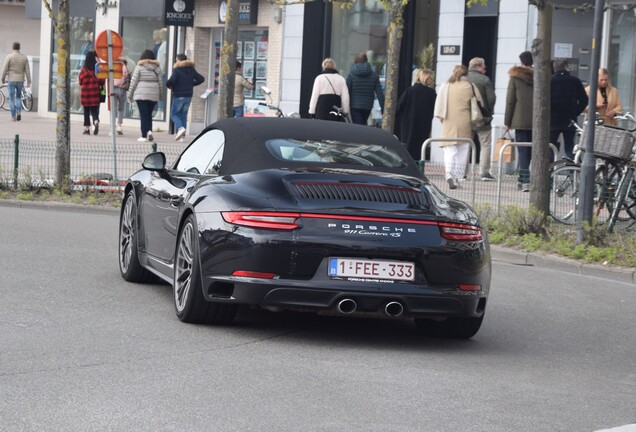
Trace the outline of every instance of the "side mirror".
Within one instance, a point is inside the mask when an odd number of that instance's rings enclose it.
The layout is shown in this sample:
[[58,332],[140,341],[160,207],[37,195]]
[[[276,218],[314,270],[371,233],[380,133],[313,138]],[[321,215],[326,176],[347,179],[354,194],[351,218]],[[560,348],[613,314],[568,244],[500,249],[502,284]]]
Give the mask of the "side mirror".
[[262,93],[263,93],[269,96],[271,95],[271,91],[268,87],[264,86],[261,86],[261,89]]
[[166,155],[162,152],[155,152],[147,155],[142,163],[142,167],[147,170],[154,171],[164,171],[166,163]]

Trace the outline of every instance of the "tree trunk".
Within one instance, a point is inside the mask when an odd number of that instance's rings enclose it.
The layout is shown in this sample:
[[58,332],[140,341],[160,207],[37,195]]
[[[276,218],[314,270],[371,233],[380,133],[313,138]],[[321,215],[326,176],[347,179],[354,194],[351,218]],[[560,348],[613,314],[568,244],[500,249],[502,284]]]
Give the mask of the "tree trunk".
[[550,136],[550,96],[552,23],[553,7],[550,2],[544,0],[533,2],[538,9],[537,37],[533,42],[532,49],[534,60],[533,125],[533,140],[531,164],[531,181],[530,204],[547,217],[549,209],[549,168],[551,151],[549,146]]
[[220,120],[233,117],[233,105],[236,63],[238,32],[238,24],[239,0],[227,0],[227,12],[224,30],[224,36],[221,51],[221,60],[219,82],[218,114],[217,119]]
[[383,3],[389,19],[389,25],[387,29],[388,43],[387,50],[385,99],[383,117],[382,128],[392,134],[394,129],[397,100],[399,65],[399,60],[403,31],[403,11],[409,0],[390,0]]
[[56,87],[57,99],[56,149],[55,158],[55,182],[58,187],[68,187],[70,178],[70,105],[70,58],[69,51],[70,45],[69,0],[59,0],[57,17],[53,12],[49,1],[44,0],[44,4],[54,25],[57,50],[57,64],[58,62]]

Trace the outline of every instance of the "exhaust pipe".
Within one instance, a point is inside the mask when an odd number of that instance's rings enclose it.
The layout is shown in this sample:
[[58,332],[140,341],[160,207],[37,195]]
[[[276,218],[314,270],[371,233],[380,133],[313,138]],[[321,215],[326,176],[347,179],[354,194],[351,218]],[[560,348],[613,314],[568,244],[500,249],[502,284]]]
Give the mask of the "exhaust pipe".
[[343,314],[350,314],[356,311],[357,306],[356,302],[352,299],[342,299],[337,305],[337,311]]
[[390,317],[398,317],[402,315],[404,311],[404,309],[401,303],[394,301],[387,303],[385,307],[385,314]]

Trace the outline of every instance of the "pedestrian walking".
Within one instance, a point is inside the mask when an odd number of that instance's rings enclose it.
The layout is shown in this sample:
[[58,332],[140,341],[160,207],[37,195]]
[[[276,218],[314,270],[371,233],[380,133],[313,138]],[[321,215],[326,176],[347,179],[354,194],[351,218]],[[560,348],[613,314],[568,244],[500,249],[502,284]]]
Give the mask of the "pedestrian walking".
[[491,126],[496,100],[496,96],[492,82],[486,74],[486,64],[483,58],[476,57],[470,60],[467,78],[478,89],[483,101],[482,109],[482,113],[484,117],[482,125],[475,127],[475,134],[478,138],[474,141],[478,146],[478,151],[481,181],[493,181],[494,179],[490,172],[491,164],[491,147],[492,137]]
[[101,90],[105,83],[105,80],[97,78],[96,69],[97,57],[95,51],[88,51],[85,56],[84,64],[80,71],[78,78],[81,91],[80,102],[83,108],[84,120],[84,130],[83,134],[90,135],[90,129],[92,123],[94,136],[99,133],[99,114],[101,101],[100,96]]
[[132,105],[133,100],[136,102],[139,112],[141,131],[141,137],[137,140],[141,142],[154,141],[154,137],[152,131],[152,113],[156,106],[158,101],[162,99],[162,93],[163,85],[161,68],[152,50],[148,49],[143,51],[133,73],[128,93],[128,98]]
[[[617,122],[614,118],[616,115],[622,112],[623,108],[617,89],[611,85],[608,69],[604,68],[600,68],[598,72],[598,78],[597,101],[596,110],[599,114],[598,118],[602,120],[604,125],[617,126]],[[585,91],[589,99],[590,86],[586,86]],[[588,111],[589,107],[584,110]]]
[[[463,65],[456,65],[451,76],[441,87],[435,105],[434,114],[442,123],[442,138],[471,138],[473,134],[471,118],[471,99],[474,95],[480,103],[484,104],[479,93],[467,78],[467,68]],[[464,178],[470,147],[468,142],[440,142],[444,154],[445,176],[451,190],[459,187],[459,181]]]
[[9,95],[9,102],[12,121],[21,121],[22,100],[21,96],[23,86],[26,82],[27,89],[31,84],[31,78],[30,69],[27,57],[19,51],[21,47],[20,42],[14,42],[12,46],[13,51],[5,57],[1,80],[3,84],[7,84]]
[[[534,73],[532,52],[524,51],[519,56],[522,65],[512,67],[509,71],[509,77],[504,118],[504,134],[512,128],[515,132],[515,140],[519,142],[532,142],[533,102],[533,79]],[[517,147],[519,159],[518,163],[519,173],[517,188],[528,193],[530,185],[530,167],[532,147]]]
[[176,62],[173,68],[173,72],[167,82],[167,87],[172,90],[171,118],[174,124],[176,131],[175,140],[185,141],[187,125],[187,117],[193,94],[193,87],[199,85],[205,81],[204,77],[196,71],[194,62],[188,59],[185,54],[178,54],[176,57]]
[[114,80],[113,82],[114,88],[114,96],[112,99],[112,104],[111,109],[116,112],[116,133],[119,135],[123,135],[122,127],[128,90],[130,86],[131,76],[130,72],[127,66],[127,60],[122,57],[117,60],[122,63],[122,77]]
[[350,100],[351,117],[352,123],[366,125],[369,117],[373,108],[375,96],[377,98],[382,112],[384,108],[384,94],[380,82],[378,74],[372,70],[371,66],[368,62],[368,56],[364,53],[360,53],[355,56],[353,65],[346,79]]
[[237,61],[236,64],[236,70],[234,92],[233,107],[234,117],[244,117],[244,94],[245,90],[252,90],[254,87],[253,83],[242,75],[243,69],[241,62]]
[[342,108],[342,113],[347,116],[350,111],[350,100],[348,88],[345,78],[340,75],[336,68],[336,64],[334,60],[330,58],[325,58],[322,63],[322,73],[315,78],[314,82],[308,112],[312,118],[327,120],[342,121],[342,117],[329,113],[334,111],[334,106]]
[[404,92],[400,97],[397,103],[396,116],[396,122],[399,125],[396,131],[397,135],[401,142],[405,144],[408,151],[415,160],[421,160],[421,148],[424,141],[430,137],[435,104],[437,95],[434,89],[431,87],[433,83],[433,76],[431,71],[427,69],[420,69],[416,76],[415,83]]
[[580,79],[571,75],[567,69],[568,65],[567,60],[563,59],[558,59],[553,62],[554,73],[551,79],[551,101],[550,124],[550,142],[560,148],[559,138],[562,134],[564,145],[564,152],[567,158],[574,158],[573,152],[575,132],[575,128],[571,125],[571,121],[577,121],[578,116],[584,111],[588,104],[588,98],[583,85]]

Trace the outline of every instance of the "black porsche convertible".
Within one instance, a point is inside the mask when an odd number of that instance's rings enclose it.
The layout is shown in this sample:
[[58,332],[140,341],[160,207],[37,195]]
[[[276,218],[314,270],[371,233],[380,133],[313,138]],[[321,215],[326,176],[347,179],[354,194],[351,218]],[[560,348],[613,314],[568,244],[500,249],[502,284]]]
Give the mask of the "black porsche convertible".
[[403,145],[392,135],[377,128],[327,121],[278,118],[234,118],[216,122],[205,129],[169,167],[162,152],[149,153],[141,167],[126,183],[119,228],[119,267],[124,280],[141,283],[158,277],[172,284],[176,314],[183,322],[223,324],[231,323],[239,306],[246,305],[274,311],[289,310],[357,316],[379,316],[396,319],[410,317],[425,336],[469,338],[477,333],[484,317],[491,278],[491,259],[487,237],[474,211],[466,204],[445,195],[423,176]]

